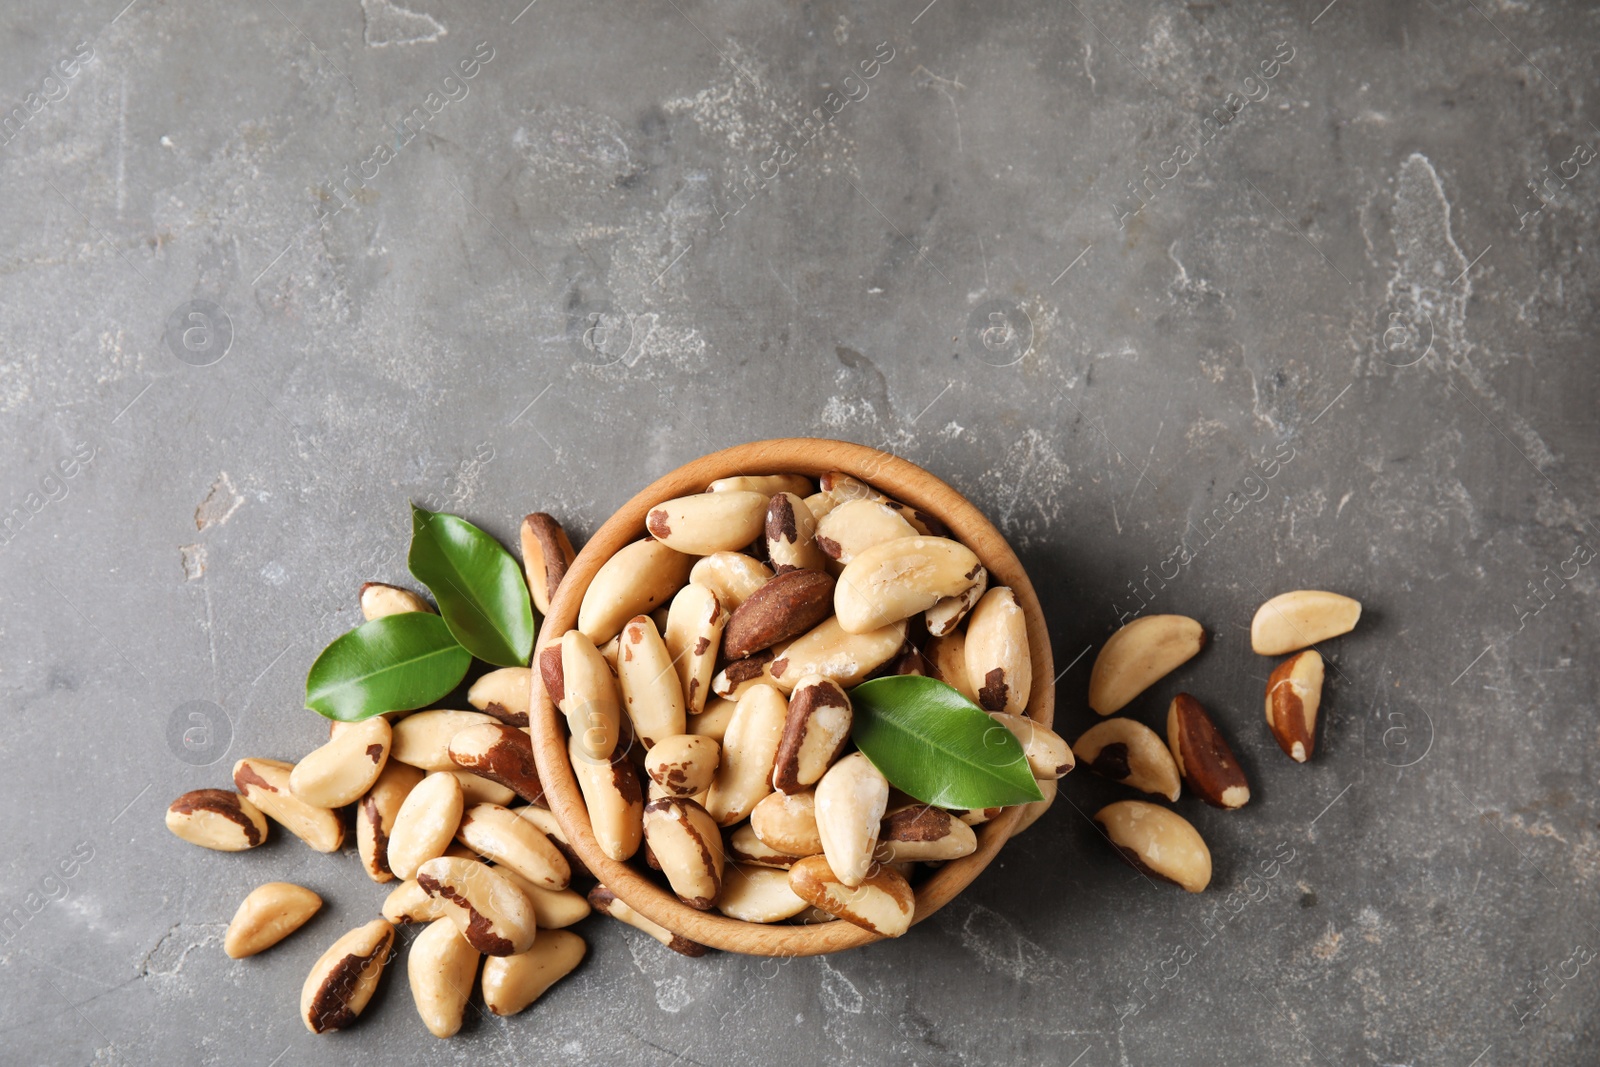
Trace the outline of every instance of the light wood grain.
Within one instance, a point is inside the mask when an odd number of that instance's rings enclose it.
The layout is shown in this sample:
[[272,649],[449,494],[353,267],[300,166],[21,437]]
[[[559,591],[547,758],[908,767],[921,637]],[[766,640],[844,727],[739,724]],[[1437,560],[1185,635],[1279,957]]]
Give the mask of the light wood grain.
[[[861,445],[825,439],[791,438],[747,443],[704,456],[664,475],[631,498],[590,539],[569,569],[540,631],[540,646],[573,627],[583,595],[600,565],[623,546],[646,535],[644,524],[649,508],[665,500],[702,491],[715,479],[744,474],[800,473],[814,478],[838,470],[868,482],[894,498],[942,519],[956,538],[972,549],[990,573],[990,586],[1009,585],[1024,611],[1032,656],[1033,685],[1026,714],[1047,725],[1053,721],[1055,676],[1045,620],[1036,594],[1019,560],[998,530],[960,494],[922,468],[887,453]],[[609,889],[641,913],[670,930],[709,947],[754,955],[791,957],[831,953],[877,940],[876,936],[842,920],[808,927],[748,923],[689,908],[632,866],[605,857],[595,840],[567,754],[564,720],[540,684],[536,685],[530,723],[537,763],[548,804],[579,856]],[[978,849],[970,856],[946,864],[926,879],[916,893],[916,923],[925,920],[960,892],[987,866],[1010,835],[1021,811],[1016,807],[978,828]]]

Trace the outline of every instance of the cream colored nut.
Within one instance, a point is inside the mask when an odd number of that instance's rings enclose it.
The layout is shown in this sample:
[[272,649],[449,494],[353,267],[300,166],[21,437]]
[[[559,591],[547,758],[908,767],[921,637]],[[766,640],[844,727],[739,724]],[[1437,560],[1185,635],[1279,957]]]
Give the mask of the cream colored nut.
[[721,890],[724,862],[723,843],[718,825],[699,804],[685,798],[669,797],[653,801],[645,806],[643,820],[645,836],[662,871],[679,899],[691,907],[706,911],[713,906]]
[[827,559],[815,543],[817,521],[801,497],[792,493],[780,493],[771,497],[765,516],[765,543],[768,557],[776,569],[795,568],[820,571],[825,567]]
[[746,691],[756,684],[775,684],[771,674],[771,665],[776,656],[774,650],[766,650],[729,663],[713,677],[712,692],[722,699],[736,701]]
[[1089,705],[1100,715],[1110,715],[1124,707],[1147,688],[1198,653],[1206,643],[1206,631],[1195,619],[1177,615],[1149,615],[1135,619],[1112,634],[1096,657],[1089,684]]
[[971,585],[959,593],[942,599],[925,612],[925,623],[930,635],[934,637],[944,636],[957,628],[987,591],[988,571],[980,566],[979,570]]
[[553,985],[576,969],[586,955],[587,946],[583,939],[571,931],[545,928],[542,924],[533,947],[526,952],[512,956],[490,958],[485,962],[481,981],[485,1006],[496,1016],[514,1015],[528,1007]]
[[815,673],[828,677],[844,688],[854,686],[896,655],[904,643],[907,626],[904,619],[864,633],[846,632],[836,615],[777,651],[766,669],[774,684],[785,692],[791,692],[801,678]]
[[640,930],[680,954],[691,957],[701,957],[708,951],[705,946],[667,930],[636,911],[604,886],[597,884],[588,894],[589,901],[597,911]]
[[526,895],[513,883],[493,869],[473,860],[439,857],[425,862],[417,873],[417,882],[429,894],[445,902],[445,913],[472,946],[486,955],[503,956],[525,951],[532,945],[536,930],[535,912]]
[[843,921],[823,909],[808,904],[805,909],[790,920],[791,925],[806,926],[817,925],[837,921]]
[[1201,705],[1189,694],[1179,693],[1170,705],[1167,723],[1167,742],[1178,772],[1191,791],[1211,806],[1235,810],[1249,801],[1250,791],[1246,777],[1231,749]]
[[420,612],[434,613],[434,608],[416,593],[396,586],[375,582],[366,582],[361,586],[359,599],[364,619],[368,621],[396,614]]
[[668,601],[686,583],[693,560],[691,556],[675,551],[652,537],[626,546],[600,566],[584,594],[579,613],[578,628],[594,643],[601,644],[618,634],[627,621],[635,615],[647,613]]
[[449,742],[448,751],[452,760],[460,769],[499,785],[529,803],[544,804],[544,794],[534,757],[531,739],[525,730],[499,723],[484,723],[468,727],[456,733]]
[[547,513],[533,513],[525,516],[520,529],[520,541],[526,578],[534,606],[541,615],[547,615],[562,580],[576,556],[569,537],[559,523]]
[[846,473],[835,471],[826,473],[819,479],[819,486],[821,491],[830,495],[840,504],[853,500],[869,499],[883,502],[888,498],[874,487]]
[[518,817],[528,820],[551,840],[566,858],[570,868],[575,876],[594,877],[572,848],[566,834],[553,814],[546,808],[529,805],[511,809]]
[[734,551],[748,545],[762,534],[768,496],[755,492],[731,490],[683,497],[661,503],[649,512],[646,519],[646,529],[657,541],[679,552],[692,556],[702,556],[721,551]]
[[687,725],[687,732],[692,735],[703,736],[715,742],[720,746],[737,705],[737,701],[721,697],[708,698],[704,711],[698,714],[688,716]]
[[300,1003],[301,1019],[313,1034],[342,1030],[352,1024],[368,1004],[391,954],[395,935],[394,927],[384,919],[376,919],[341,936],[314,964],[302,988]]
[[1358,622],[1361,612],[1361,602],[1346,596],[1321,590],[1299,590],[1281,594],[1270,599],[1260,606],[1252,620],[1251,631],[1252,648],[1257,654],[1273,656],[1293,652],[1352,631]]
[[322,899],[313,891],[288,882],[271,882],[259,886],[248,894],[235,913],[224,935],[224,951],[230,958],[239,959],[254,955],[271,947],[298,929],[322,907]]
[[1149,876],[1168,881],[1194,893],[1202,892],[1209,883],[1212,872],[1212,860],[1205,842],[1189,822],[1169,809],[1143,801],[1130,800],[1116,802],[1101,809],[1093,816],[1112,844],[1129,864]]
[[[1004,811],[1004,807],[988,807],[988,808],[964,810],[960,809],[951,809],[951,814],[964,824],[970,826],[979,826],[996,818]],[[1044,785],[1040,784],[1041,791]]]
[[763,843],[756,835],[750,823],[746,822],[738,825],[727,838],[727,859],[743,864],[787,870],[799,857],[780,852]]
[[1051,779],[1036,781],[1044,799],[1022,805],[1023,811],[1010,837],[1015,837],[1033,825],[1052,805],[1058,794],[1058,781]]
[[682,686],[685,711],[698,714],[703,709],[710,692],[723,629],[729,616],[710,588],[689,583],[672,600],[663,639]]
[[813,856],[799,861],[789,871],[788,878],[791,889],[803,900],[831,914],[884,937],[898,937],[909,928],[915,912],[915,896],[906,878],[891,868],[879,865],[853,887],[838,878],[824,857]]
[[741,697],[726,732],[720,763],[707,796],[707,810],[719,825],[730,826],[748,817],[759,801],[772,791],[771,778],[787,712],[786,703],[781,693],[771,685],[755,685]]
[[301,759],[290,775],[290,791],[298,798],[317,807],[338,808],[354,802],[367,792],[380,775],[388,757],[391,740],[391,727],[388,720],[375,716],[356,723],[343,724],[330,740]]
[[785,871],[763,866],[732,864],[726,872],[722,893],[717,902],[717,909],[731,918],[747,922],[774,923],[788,919],[804,911],[810,906],[790,888],[788,876]]
[[1025,711],[1031,693],[1032,664],[1025,617],[1010,587],[998,586],[985,593],[971,612],[967,621],[964,659],[969,684],[975,687],[976,701],[984,710],[1020,714]]
[[710,737],[688,734],[681,734],[660,739],[645,757],[644,769],[654,783],[671,796],[692,797],[706,791],[712,782],[721,757],[721,745]]
[[750,814],[750,825],[757,838],[771,849],[788,856],[803,857],[823,853],[822,843],[817,824],[814,792],[807,790],[790,794],[773,792],[759,802]]
[[571,889],[551,890],[537,885],[523,877],[510,867],[498,866],[495,870],[522,890],[533,907],[538,928],[542,931],[570,926],[588,916],[592,909],[586,898],[581,894]]
[[[620,635],[617,674],[622,701],[636,734],[647,750],[653,747],[660,738],[683,734],[686,727],[684,687],[665,642],[650,617],[642,615],[629,620]],[[686,591],[697,587],[691,584]]]
[[885,503],[906,521],[918,535],[944,538],[950,536],[948,528],[943,522],[933,515],[901,502],[886,498]]
[[408,977],[414,1004],[427,1029],[436,1037],[447,1038],[458,1032],[462,1024],[464,1011],[474,983],[481,954],[458,930],[452,918],[442,917],[430,923],[411,943],[407,958]]
[[1315,649],[1300,652],[1279,664],[1269,676],[1265,706],[1267,721],[1282,750],[1297,762],[1306,762],[1314,752],[1316,726],[1324,677],[1324,660]]
[[838,502],[829,494],[822,492],[817,492],[803,498],[804,502],[815,519],[819,522],[836,507]]
[[630,858],[638,849],[642,839],[643,795],[634,766],[621,751],[614,752],[609,760],[597,760],[588,756],[574,739],[569,739],[569,757],[585,803],[596,842],[608,857],[620,861]]
[[1035,780],[1051,780],[1065,776],[1075,765],[1074,750],[1050,728],[1026,716],[992,711],[991,717],[1010,731],[1022,745]]
[[[926,610],[944,598],[963,592],[975,579],[981,567],[975,554],[955,540],[919,536],[882,543],[860,552],[843,568],[834,591],[834,611],[842,628],[849,633],[866,633]],[[972,642],[969,630],[968,650],[971,655]]]
[[930,676],[944,682],[954,688],[969,700],[977,703],[978,695],[967,674],[965,657],[966,633],[962,630],[956,630],[942,636],[930,638],[925,647],[924,657],[931,671]]
[[[659,799],[676,796],[677,794],[665,789],[653,780],[647,778],[644,783],[646,803]],[[709,790],[709,788],[698,793],[689,795],[684,798],[693,800],[703,807]]]
[[881,863],[946,861],[969,855],[977,849],[976,833],[948,811],[922,804],[912,804],[888,811],[882,821],[874,859]]
[[564,890],[571,881],[570,867],[562,854],[539,829],[507,808],[493,804],[477,804],[467,809],[462,816],[456,837],[459,842],[493,861],[500,867],[512,870],[534,884],[549,890]]
[[[863,753],[857,752],[846,756],[832,766],[817,784],[815,792],[815,815],[824,856],[839,881],[848,887],[860,886],[869,873],[888,798],[888,783],[882,774]],[[826,906],[815,900],[810,900],[819,906]]]
[[512,804],[517,798],[515,792],[497,781],[463,770],[448,771],[456,777],[462,788],[464,804],[469,805],[484,803],[506,806]]
[[282,761],[254,758],[237,761],[233,770],[233,780],[241,795],[266,815],[300,838],[316,851],[335,852],[342,846],[344,838],[344,822],[334,810],[306,803],[292,794],[289,783],[294,765]]
[[415,877],[422,864],[444,854],[454,837],[464,811],[464,799],[459,780],[449,772],[433,772],[408,793],[396,816],[390,833],[387,852],[390,869],[398,878],[407,879]]
[[800,475],[788,474],[771,475],[745,475],[723,478],[712,482],[708,488],[708,492],[744,491],[757,493],[769,498],[775,494],[789,492],[803,497],[813,492],[814,486],[810,479]]
[[1142,723],[1125,716],[1103,720],[1079,737],[1071,749],[1091,772],[1147,793],[1156,794],[1175,802],[1180,795],[1180,776],[1172,755],[1157,734]]
[[393,725],[390,758],[427,771],[449,771],[457,767],[449,756],[448,745],[455,733],[472,725],[497,722],[497,718],[483,712],[458,710],[429,710],[411,714]]
[[853,717],[852,706],[846,693],[836,682],[821,675],[809,675],[798,680],[789,698],[783,733],[775,760],[772,780],[773,788],[784,793],[795,793],[814,785],[848,746]]
[[476,680],[468,691],[468,703],[477,709],[493,716],[504,724],[519,727],[527,727],[531,704],[532,670],[527,667],[507,667],[489,672]]
[[[614,674],[618,671],[618,665],[621,649],[621,633],[597,648],[601,655]],[[651,616],[642,616],[647,618]]]
[[218,851],[243,851],[257,846],[266,840],[268,831],[266,817],[254,804],[235,792],[217,789],[200,789],[185,793],[172,802],[165,815],[166,826],[175,835],[190,843]]
[[737,660],[801,635],[826,619],[832,611],[835,582],[832,576],[819,570],[795,568],[785,571],[766,583],[734,611],[728,620],[722,635],[722,654],[730,660]]
[[691,569],[689,582],[711,589],[726,610],[734,611],[774,575],[771,568],[753,557],[740,552],[717,552],[697,560]]
[[918,532],[893,508],[880,500],[858,499],[837,504],[817,521],[814,539],[819,549],[829,558],[841,564],[847,564],[864,551],[889,541],[919,536]]
[[355,814],[357,849],[363,868],[372,880],[381,884],[393,880],[394,876],[388,861],[388,845],[395,819],[406,797],[426,776],[423,771],[395,760],[389,760],[378,779],[356,807]]
[[415,879],[407,879],[399,883],[390,891],[381,908],[381,915],[395,925],[430,922],[445,916],[445,902],[428,894]]
[[606,760],[616,748],[619,734],[621,710],[616,679],[590,639],[580,630],[571,630],[562,635],[560,642],[561,651],[562,697],[558,705],[566,718],[570,736],[578,742],[583,752],[592,760]]

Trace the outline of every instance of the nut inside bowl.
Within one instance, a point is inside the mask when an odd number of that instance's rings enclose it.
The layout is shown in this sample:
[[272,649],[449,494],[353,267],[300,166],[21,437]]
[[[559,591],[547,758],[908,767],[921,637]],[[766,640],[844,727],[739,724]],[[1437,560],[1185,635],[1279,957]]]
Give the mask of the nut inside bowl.
[[[667,473],[632,497],[591,537],[566,574],[540,630],[539,649],[576,625],[582,598],[600,566],[624,546],[647,536],[645,524],[648,511],[664,501],[704,492],[713,480],[741,475],[796,473],[815,479],[833,470],[852,475],[899,501],[944,522],[953,537],[970,548],[990,574],[990,585],[1010,586],[1025,617],[1033,678],[1026,714],[1050,726],[1054,707],[1054,672],[1044,617],[1036,594],[1018,558],[995,527],[959,493],[919,466],[867,446],[825,439],[785,438],[743,444],[706,455]],[[610,891],[635,910],[674,933],[710,948],[763,956],[800,956],[830,953],[879,940],[878,936],[843,919],[810,926],[746,922],[689,907],[629,863],[609,859],[598,845],[568,754],[565,719],[541,686],[536,683],[530,726],[538,768],[550,809],[578,856]],[[987,866],[1012,832],[1023,810],[1015,806],[977,828],[978,847],[971,855],[945,863],[917,886],[914,923],[924,920],[953,898]]]

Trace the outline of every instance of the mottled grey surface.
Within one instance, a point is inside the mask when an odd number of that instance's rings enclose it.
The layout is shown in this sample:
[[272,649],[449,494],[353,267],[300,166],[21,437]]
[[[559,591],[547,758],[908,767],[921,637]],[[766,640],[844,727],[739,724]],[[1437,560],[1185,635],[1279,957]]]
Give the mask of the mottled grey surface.
[[[1600,1059],[1595,627],[1596,400],[1597,12],[1593,5],[1482,0],[1255,3],[571,3],[269,0],[256,4],[16,0],[0,14],[0,181],[0,524],[4,824],[0,828],[0,1062],[26,1064],[594,1063],[1580,1065]],[[600,918],[583,924],[591,958],[529,1013],[436,1042],[417,1020],[399,967],[355,1030],[313,1039],[295,1016],[310,961],[383,899],[350,858],[317,856],[285,834],[248,855],[202,853],[162,828],[163,805],[188,788],[224,785],[238,755],[300,756],[325,730],[301,705],[303,673],[322,644],[357,622],[361,579],[403,580],[408,497],[461,513],[507,539],[523,511],[546,508],[586,535],[642,482],[717,446],[794,433],[883,444],[944,477],[992,514],[1019,549],[1045,599],[1062,683],[1057,722],[1070,738],[1086,727],[1087,651],[1140,605],[1199,616],[1214,645],[1130,710],[1155,725],[1180,686],[1213,708],[1256,785],[1249,808],[1228,815],[1182,800],[1217,861],[1206,895],[1153,886],[1113,858],[1085,816],[1120,789],[1075,773],[1054,810],[953,905],[901,941],[822,960],[685,959]],[[1305,585],[1348,591],[1367,605],[1359,632],[1335,642],[1317,758],[1293,766],[1267,735],[1247,622],[1265,594]],[[227,961],[219,933],[248,888],[280,877],[316,888],[329,904],[305,931],[257,960]],[[475,78],[446,80],[477,49]]]

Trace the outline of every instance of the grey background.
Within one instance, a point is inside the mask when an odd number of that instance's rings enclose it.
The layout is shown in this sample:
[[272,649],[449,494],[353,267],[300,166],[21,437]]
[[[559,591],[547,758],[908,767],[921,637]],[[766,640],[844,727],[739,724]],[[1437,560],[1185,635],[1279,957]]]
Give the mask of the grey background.
[[[12,522],[0,554],[3,744],[0,904],[26,921],[0,942],[0,1061],[23,1064],[586,1063],[1531,1064],[1592,1064],[1599,1053],[1594,567],[1596,484],[1595,165],[1528,191],[1596,141],[1594,6],[1485,0],[1210,3],[535,3],[268,0],[259,4],[30,0],[0,13],[0,105],[28,118],[0,150],[0,513]],[[385,890],[283,834],[248,855],[205,854],[162,828],[163,806],[185,789],[224,785],[233,758],[308,752],[325,728],[301,703],[303,673],[322,644],[357,622],[360,580],[404,581],[408,497],[465,515],[508,540],[525,510],[554,511],[580,539],[643,482],[716,446],[796,433],[889,447],[947,479],[992,515],[1022,554],[1046,602],[1061,679],[1057,724],[1070,739],[1086,727],[1087,655],[1140,600],[1204,620],[1214,645],[1129,710],[1154,725],[1179,687],[1210,706],[1254,780],[1254,801],[1236,814],[1179,802],[1210,842],[1217,871],[1204,896],[1151,885],[1111,856],[1086,816],[1122,791],[1086,775],[959,900],[901,941],[822,960],[684,959],[600,917],[581,926],[591,958],[531,1011],[437,1042],[420,1025],[398,967],[355,1030],[313,1039],[295,1016],[303,974],[333,936],[375,914]],[[1260,719],[1267,662],[1248,651],[1248,622],[1261,598],[1296,586],[1337,588],[1367,605],[1359,631],[1333,643],[1320,748],[1306,767],[1282,757]],[[257,960],[227,961],[219,934],[246,890],[271,878],[313,886],[329,903],[305,931]],[[336,214],[333,189],[483,40],[494,58]],[[1264,89],[1175,179],[1130,192],[1228,99]],[[894,56],[810,143],[794,131],[811,112],[886,41]],[[95,57],[35,114],[26,101],[81,41]],[[166,320],[198,299],[225,315],[186,350]],[[193,700],[223,709],[196,751],[178,744]],[[781,146],[801,147],[764,190],[732,192]],[[1283,44],[1293,55],[1270,82],[1244,83]]]

